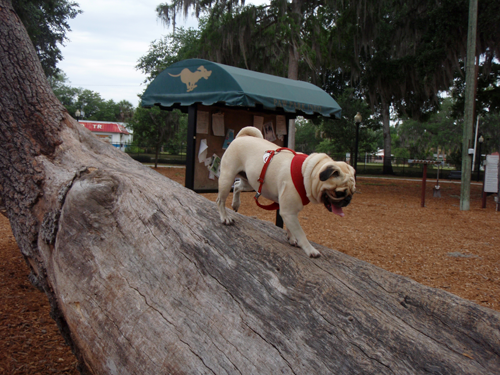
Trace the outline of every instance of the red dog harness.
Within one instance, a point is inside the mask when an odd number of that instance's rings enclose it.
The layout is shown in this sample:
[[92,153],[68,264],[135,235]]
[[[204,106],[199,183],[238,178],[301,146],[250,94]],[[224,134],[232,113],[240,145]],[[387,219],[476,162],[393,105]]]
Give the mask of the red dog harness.
[[295,156],[292,160],[290,169],[292,180],[296,189],[300,196],[304,206],[308,204],[309,200],[305,189],[302,172],[302,166],[308,155],[304,154],[298,154],[294,151],[284,147],[273,150],[265,151],[270,154],[264,165],[259,178],[258,181],[260,183],[258,191],[254,198],[258,206],[266,210],[275,210],[279,209],[279,204],[275,202],[268,205],[262,205],[258,202],[258,198],[260,197],[267,169],[273,157],[279,152],[284,150],[292,152]]

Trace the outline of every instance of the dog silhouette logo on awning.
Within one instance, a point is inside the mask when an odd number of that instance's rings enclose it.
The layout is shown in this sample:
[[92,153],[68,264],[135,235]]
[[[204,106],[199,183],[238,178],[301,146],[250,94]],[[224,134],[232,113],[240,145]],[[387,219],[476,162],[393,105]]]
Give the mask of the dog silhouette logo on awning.
[[196,83],[202,78],[207,79],[209,78],[212,72],[207,70],[204,66],[200,66],[195,72],[191,72],[188,68],[184,68],[180,74],[174,75],[169,73],[170,76],[175,77],[180,77],[182,82],[187,85],[187,92],[191,92],[197,87]]

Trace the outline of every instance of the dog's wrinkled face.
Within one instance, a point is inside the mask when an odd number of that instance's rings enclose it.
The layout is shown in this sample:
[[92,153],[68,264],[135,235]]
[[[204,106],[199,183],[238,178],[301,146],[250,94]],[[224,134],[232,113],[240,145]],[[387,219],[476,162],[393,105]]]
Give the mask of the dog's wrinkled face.
[[340,216],[344,216],[342,208],[347,206],[350,202],[355,191],[355,170],[349,164],[342,162],[333,162],[324,165],[319,175],[319,178],[321,182],[321,201],[328,210]]

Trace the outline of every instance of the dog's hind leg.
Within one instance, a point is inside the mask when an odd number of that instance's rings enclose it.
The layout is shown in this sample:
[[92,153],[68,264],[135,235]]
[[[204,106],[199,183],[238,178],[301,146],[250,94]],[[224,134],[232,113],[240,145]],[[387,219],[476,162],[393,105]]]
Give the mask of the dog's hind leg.
[[234,220],[228,216],[225,207],[225,203],[230,192],[232,184],[233,184],[236,173],[225,173],[221,167],[221,174],[219,178],[218,185],[218,191],[219,189],[218,196],[216,202],[220,216],[221,222],[226,225],[230,225],[234,223]]
[[234,183],[232,206],[232,207],[235,212],[237,212],[239,208],[241,203],[240,198],[240,193],[243,191],[253,191],[252,187],[245,178],[238,177]]

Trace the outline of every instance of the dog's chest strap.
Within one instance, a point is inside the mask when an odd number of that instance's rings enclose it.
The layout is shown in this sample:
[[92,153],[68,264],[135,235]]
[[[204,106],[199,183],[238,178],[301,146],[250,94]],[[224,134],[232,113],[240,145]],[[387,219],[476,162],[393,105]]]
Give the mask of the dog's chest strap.
[[303,206],[307,205],[310,201],[307,196],[307,195],[304,183],[304,179],[302,173],[302,166],[304,162],[308,155],[304,154],[296,154],[292,160],[291,165],[291,176],[295,187],[301,198]]
[[279,209],[279,204],[275,202],[268,205],[263,205],[258,202],[258,198],[260,197],[267,169],[273,157],[282,150],[290,151],[295,155],[291,163],[291,176],[295,187],[301,198],[303,205],[307,205],[309,202],[304,185],[302,173],[302,165],[307,157],[305,154],[298,154],[294,151],[284,147],[282,147],[275,150],[266,151],[266,154],[269,154],[261,172],[258,182],[260,183],[258,191],[254,198],[258,207],[268,210],[275,210]]

